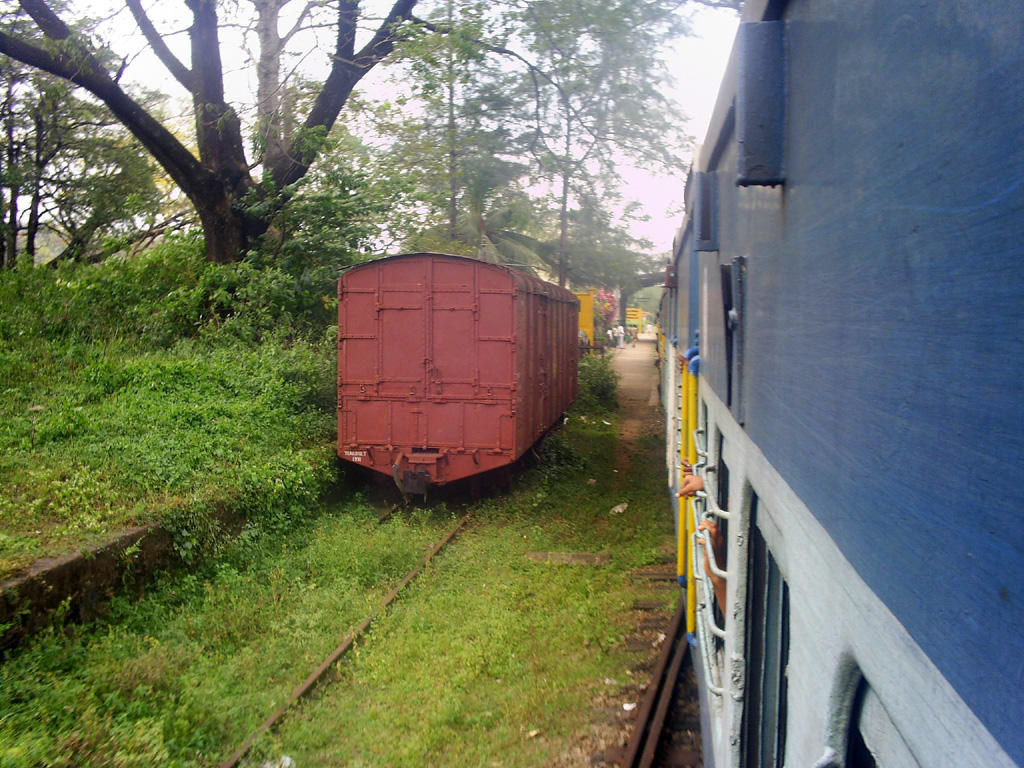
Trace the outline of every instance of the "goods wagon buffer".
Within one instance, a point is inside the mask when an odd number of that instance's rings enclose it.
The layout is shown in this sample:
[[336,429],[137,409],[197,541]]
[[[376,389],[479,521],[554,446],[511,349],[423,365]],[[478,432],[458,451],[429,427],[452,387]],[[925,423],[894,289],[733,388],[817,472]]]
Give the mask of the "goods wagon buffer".
[[338,356],[338,456],[392,477],[403,493],[425,493],[429,485],[442,484],[512,464],[560,417],[577,396],[578,300],[572,293],[514,269],[459,256],[421,252],[385,258],[349,269],[339,281]]

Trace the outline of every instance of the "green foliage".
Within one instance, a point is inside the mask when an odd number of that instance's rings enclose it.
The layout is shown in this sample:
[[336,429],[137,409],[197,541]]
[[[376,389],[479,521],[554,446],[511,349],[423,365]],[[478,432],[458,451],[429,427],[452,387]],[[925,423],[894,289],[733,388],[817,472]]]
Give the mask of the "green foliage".
[[372,176],[356,168],[369,165],[368,150],[343,129],[337,129],[325,140],[320,161],[301,181],[275,195],[260,198],[253,196],[248,210],[258,216],[266,216],[272,208],[271,229],[257,250],[246,257],[250,263],[262,266],[273,266],[296,278],[306,291],[333,292],[333,284],[340,270],[363,259],[386,224],[390,212],[395,186],[390,180]]
[[108,623],[45,633],[0,667],[0,764],[5,766],[66,765],[147,765],[180,766],[214,763],[244,738],[253,721],[275,707],[337,642],[339,636],[421,559],[422,548],[437,538],[446,520],[422,514],[371,529],[375,516],[356,499],[308,529],[264,538],[256,549],[244,537],[223,549],[220,559],[160,579],[144,601],[115,600]]
[[[71,83],[6,59],[0,70],[0,80],[8,85],[0,101],[0,113],[6,127],[0,146],[6,161],[0,180],[4,200],[21,197],[25,202],[17,239],[10,239],[3,255],[8,267],[35,254],[42,258],[98,259],[117,249],[117,243],[147,227],[149,218],[161,203],[155,162],[103,106],[94,100],[78,98]],[[24,255],[8,252],[16,242]]]
[[540,470],[542,474],[547,480],[554,481],[566,474],[582,469],[587,465],[583,456],[575,447],[564,430],[556,429],[544,439],[540,452],[541,461]]
[[643,218],[636,205],[623,201],[619,165],[627,160],[635,168],[676,169],[689,140],[682,131],[678,108],[665,100],[660,83],[669,77],[664,58],[670,43],[688,30],[678,3],[665,1],[595,0],[582,13],[578,4],[552,0],[484,6],[473,0],[460,0],[437,6],[430,20],[447,33],[440,36],[421,30],[404,40],[391,61],[402,67],[397,104],[379,105],[372,120],[375,130],[393,139],[377,164],[409,182],[396,235],[408,246],[478,255],[486,259],[535,267],[579,286],[629,285],[650,267],[642,254],[653,246],[628,234],[632,222]]
[[258,259],[232,264],[217,264],[205,261],[200,240],[193,235],[173,238],[134,259],[115,257],[99,265],[61,264],[54,270],[24,266],[0,276],[0,345],[27,338],[84,343],[127,341],[150,347],[169,347],[182,338],[225,337],[256,343],[268,335],[317,337],[335,319],[335,279],[331,269],[294,274],[281,267],[261,264]]
[[597,413],[617,410],[618,405],[617,390],[619,376],[612,366],[612,357],[603,355],[585,355],[580,359],[578,368],[579,384],[579,393],[576,407],[585,413]]
[[335,387],[335,351],[332,300],[315,294],[283,270],[246,264],[218,265],[205,261],[195,240],[171,241],[136,260],[113,259],[98,265],[62,265],[57,269],[25,266],[0,272],[0,456],[0,521],[0,573],[6,574],[41,555],[58,555],[87,542],[99,542],[127,525],[161,521],[172,531],[179,553],[191,562],[219,548],[244,519],[251,540],[261,532],[282,530],[306,518],[336,474],[333,450]]

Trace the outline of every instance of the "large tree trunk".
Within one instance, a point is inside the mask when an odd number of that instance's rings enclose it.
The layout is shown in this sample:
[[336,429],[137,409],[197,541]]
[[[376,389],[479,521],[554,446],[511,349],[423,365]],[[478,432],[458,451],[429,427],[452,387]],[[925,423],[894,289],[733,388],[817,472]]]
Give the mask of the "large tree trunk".
[[11,198],[7,213],[8,217],[7,225],[4,232],[4,246],[7,257],[7,263],[8,267],[14,267],[17,260],[18,202],[19,188],[15,186],[10,189]]
[[25,245],[25,253],[34,263],[36,254],[36,242],[37,236],[40,226],[40,213],[41,197],[40,182],[34,179],[30,204],[28,220],[26,228]]
[[262,161],[268,165],[279,164],[285,151],[281,123],[282,85],[280,72],[281,64],[282,40],[278,28],[280,10],[283,4],[277,0],[252,0],[257,12],[257,35],[259,42],[259,52],[256,66],[257,76],[257,132],[263,146]]
[[[8,264],[6,243],[4,238],[0,237],[0,268],[9,267],[7,266],[13,267],[14,263]],[[0,218],[5,210],[5,199],[2,187],[0,187]],[[0,171],[2,171],[2,167],[0,167]]]
[[453,63],[449,58],[448,109],[446,139],[448,143],[448,166],[447,170],[449,187],[448,194],[448,238],[452,243],[457,239],[458,193],[458,155],[456,143],[457,139],[457,132],[455,114],[455,84],[451,78]]
[[[458,163],[456,109],[455,54],[449,45],[446,50],[447,58],[447,68],[446,73],[447,83],[447,123],[446,136],[448,155],[448,165],[447,169],[448,179],[448,241],[453,242],[457,239],[458,191]],[[453,23],[453,0],[448,0],[446,21],[450,27]],[[477,243],[481,242],[478,236]]]
[[267,231],[268,226],[266,221],[253,217],[249,217],[240,212],[235,204],[237,196],[222,185],[209,185],[197,199],[189,195],[200,218],[204,233],[205,252],[208,259],[218,263],[227,263],[238,260],[257,245],[259,237]]

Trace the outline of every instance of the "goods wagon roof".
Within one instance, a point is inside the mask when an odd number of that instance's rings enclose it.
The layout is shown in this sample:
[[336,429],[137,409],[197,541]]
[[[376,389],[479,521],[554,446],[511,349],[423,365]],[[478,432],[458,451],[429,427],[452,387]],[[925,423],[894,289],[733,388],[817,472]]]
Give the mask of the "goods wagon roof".
[[521,291],[545,296],[553,300],[579,304],[578,299],[572,292],[522,271],[505,265],[495,264],[471,257],[432,252],[419,252],[389,256],[363,263],[346,270],[345,275],[359,270],[379,265],[383,262],[396,262],[404,260],[416,260],[426,258],[474,263],[493,271],[503,273],[516,283]]

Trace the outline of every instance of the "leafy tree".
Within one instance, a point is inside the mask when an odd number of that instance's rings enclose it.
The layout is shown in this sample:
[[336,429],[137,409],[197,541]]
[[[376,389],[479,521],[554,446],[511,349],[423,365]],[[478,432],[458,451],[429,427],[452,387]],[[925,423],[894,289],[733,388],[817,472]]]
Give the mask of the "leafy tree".
[[500,207],[494,196],[506,197],[510,187],[527,174],[528,166],[516,158],[516,150],[508,135],[506,115],[512,108],[510,74],[501,67],[503,62],[491,55],[482,38],[502,35],[504,6],[471,0],[447,0],[432,13],[417,21],[418,32],[400,43],[392,60],[398,98],[374,108],[375,129],[390,140],[385,162],[389,173],[405,176],[420,211],[416,239],[446,250],[475,253],[488,250],[480,223],[487,207]]
[[5,93],[0,108],[4,130],[0,142],[6,162],[0,184],[6,209],[4,251],[7,266],[14,266],[21,242],[28,258],[35,259],[40,234],[50,231],[65,245],[58,257],[80,258],[96,251],[95,244],[102,237],[124,235],[134,230],[142,217],[158,205],[158,193],[154,181],[154,167],[128,133],[112,119],[108,111],[90,99],[77,98],[67,82],[6,60],[0,71]]
[[[259,248],[250,253],[249,261],[272,264],[310,284],[317,282],[319,291],[331,291],[339,269],[350,263],[382,236],[395,194],[395,185],[386,177],[373,177],[359,168],[369,165],[369,150],[346,131],[336,129],[327,140],[321,161],[304,177],[281,194],[289,203],[279,209],[275,204],[270,228]],[[258,207],[266,204],[254,195],[250,201]]]
[[[160,3],[144,9],[142,0],[124,0],[139,34],[192,102],[192,137],[182,138],[124,84],[133,58],[119,54],[100,36],[105,27],[75,15],[66,0],[0,0],[0,53],[81,86],[109,108],[172,179],[195,208],[204,229],[206,257],[219,262],[238,259],[264,237],[295,183],[307,175],[356,85],[374,66],[392,56],[396,43],[417,28],[445,32],[435,54],[438,104],[447,106],[443,151],[449,235],[453,235],[463,162],[483,143],[467,140],[475,133],[497,138],[513,124],[484,117],[485,110],[512,93],[499,85],[488,93],[466,74],[482,60],[470,32],[485,30],[498,42],[487,49],[511,55],[504,43],[522,43],[533,62],[523,94],[532,106],[531,148],[546,178],[561,185],[560,251],[564,278],[570,211],[584,190],[599,194],[615,163],[613,150],[653,158],[651,138],[666,136],[647,119],[659,111],[651,99],[660,40],[678,27],[677,0],[511,0],[489,5],[469,0],[445,0],[435,24],[422,24],[411,16],[418,0],[398,0],[365,31],[360,28],[363,4],[358,0],[311,0],[294,12],[285,0],[251,0],[250,4],[186,0],[187,20],[178,19]],[[227,99],[221,45],[228,37],[228,21],[255,34],[258,84],[252,143],[245,140],[245,112]],[[310,56],[320,50],[320,35],[331,35],[321,64],[327,74],[298,88],[289,79],[300,51]],[[478,103],[479,132],[469,121],[472,103]],[[707,5],[733,5],[725,0],[692,0]],[[505,33],[511,22],[521,27],[512,37]],[[280,32],[285,15],[292,21],[289,30]],[[357,47],[357,32],[367,39]]]
[[534,201],[513,182],[523,176],[525,168],[521,165],[496,158],[477,157],[465,164],[464,189],[459,193],[456,219],[445,227],[428,227],[415,233],[408,241],[408,247],[414,250],[444,250],[471,255],[493,262],[515,263],[521,266],[539,265],[544,262],[538,251],[544,244],[524,234],[536,229],[539,219]]
[[17,259],[17,238],[19,214],[19,201],[24,181],[22,163],[25,147],[21,139],[23,122],[18,119],[20,111],[16,105],[19,82],[25,77],[21,69],[10,62],[3,62],[3,97],[0,101],[0,123],[3,146],[0,155],[0,205],[4,215],[0,225],[4,231],[1,242],[3,266],[14,267]]
[[[561,282],[622,284],[636,278],[636,251],[649,244],[635,243],[620,230],[632,211],[616,222],[610,211],[620,206],[618,164],[622,159],[675,172],[688,139],[678,130],[679,114],[661,95],[658,86],[664,74],[660,56],[666,42],[687,30],[677,3],[660,0],[516,0],[492,7],[486,25],[470,3],[447,2],[447,14],[422,20],[422,28],[448,32],[443,38],[427,37],[423,43],[403,46],[400,61],[412,73],[415,118],[394,121],[387,127],[396,140],[395,161],[418,169],[417,183],[423,204],[436,215],[415,242],[496,255],[518,263],[542,262]],[[441,200],[447,204],[447,247],[439,229]],[[552,194],[527,201],[525,189],[535,193],[546,185]],[[557,212],[554,221],[544,214],[550,206]]]
[[532,151],[542,176],[552,182],[558,205],[558,283],[565,285],[570,272],[572,211],[614,197],[621,181],[617,167],[624,157],[642,165],[673,170],[683,165],[679,156],[689,139],[681,132],[678,109],[665,98],[657,86],[667,77],[661,55],[666,42],[687,31],[684,19],[677,13],[680,4],[672,0],[526,0],[518,4],[519,33],[534,64],[523,84],[523,103],[531,103]]
[[[217,261],[237,260],[266,233],[273,211],[284,202],[261,207],[238,204],[254,194],[273,202],[277,193],[301,179],[322,150],[324,140],[358,81],[393,50],[396,28],[409,18],[417,0],[396,0],[364,46],[355,48],[360,6],[359,0],[338,0],[330,19],[334,34],[327,75],[318,86],[304,119],[281,151],[263,153],[262,176],[255,176],[245,150],[242,120],[225,96],[225,76],[221,53],[221,7],[213,0],[185,0],[191,17],[187,26],[189,57],[187,64],[171,49],[169,32],[161,33],[140,0],[125,0],[136,26],[163,65],[192,98],[196,154],[121,84],[122,67],[107,64],[112,49],[89,31],[81,19],[69,23],[70,13],[55,0],[8,0],[1,5],[0,53],[68,80],[93,94],[125,125],[168,174],[194,206],[203,226],[207,258]],[[21,30],[29,19],[36,37]],[[312,10],[326,12],[326,6],[311,6]]]

